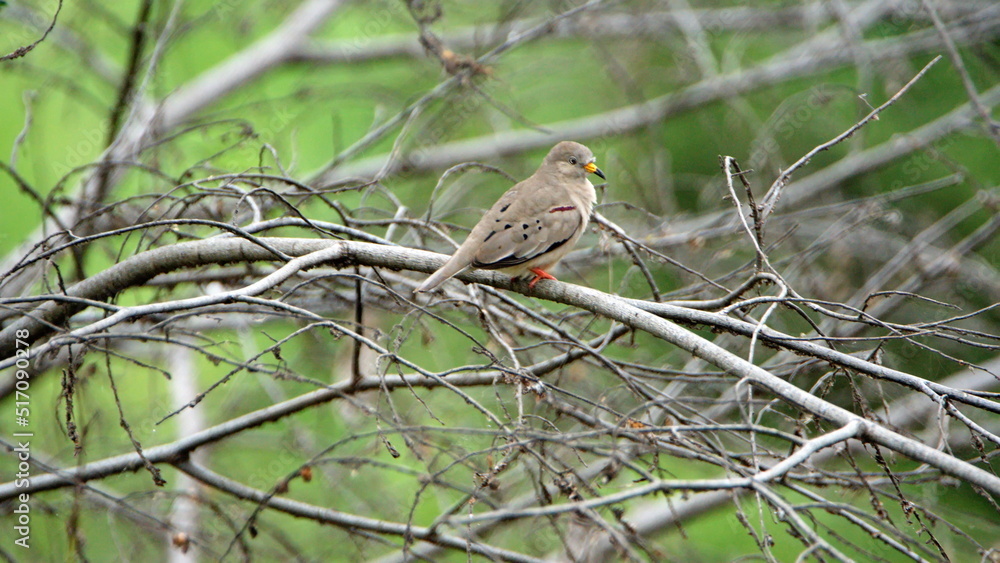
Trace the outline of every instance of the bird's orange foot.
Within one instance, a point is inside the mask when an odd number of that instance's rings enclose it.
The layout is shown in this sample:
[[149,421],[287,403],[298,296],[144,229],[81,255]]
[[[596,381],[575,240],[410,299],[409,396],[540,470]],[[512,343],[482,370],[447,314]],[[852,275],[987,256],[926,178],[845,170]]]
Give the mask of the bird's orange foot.
[[529,289],[533,289],[537,282],[542,279],[546,279],[556,281],[558,279],[539,268],[532,268],[528,271],[536,275],[530,282],[528,286]]

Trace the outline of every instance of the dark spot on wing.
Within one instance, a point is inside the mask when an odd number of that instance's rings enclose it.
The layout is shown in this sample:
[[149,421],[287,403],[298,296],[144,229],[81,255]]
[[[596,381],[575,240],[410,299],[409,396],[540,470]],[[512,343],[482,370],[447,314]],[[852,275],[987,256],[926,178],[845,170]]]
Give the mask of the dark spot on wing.
[[491,231],[486,237],[484,240],[484,242],[488,241],[492,236],[496,234],[496,232],[495,231]]
[[549,213],[554,213],[566,211],[571,211],[576,209],[576,207],[574,206],[559,206],[561,207],[557,207],[550,209]]
[[523,234],[523,239],[526,240],[528,239],[528,235],[527,234]]
[[529,225],[527,224],[523,224],[522,227],[524,229],[528,229]]
[[510,224],[506,224],[504,228],[505,230],[508,229],[509,229],[513,226]]
[[500,209],[500,213],[502,213],[506,211],[509,208],[510,204],[506,204]]

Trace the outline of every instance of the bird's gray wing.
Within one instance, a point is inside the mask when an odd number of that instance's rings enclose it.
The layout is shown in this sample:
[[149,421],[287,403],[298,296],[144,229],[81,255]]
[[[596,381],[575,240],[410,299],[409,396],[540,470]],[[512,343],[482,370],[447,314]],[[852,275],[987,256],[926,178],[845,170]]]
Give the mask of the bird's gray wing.
[[473,267],[487,269],[500,269],[522,264],[558,248],[569,241],[577,231],[583,227],[580,211],[573,205],[546,205],[530,212],[523,208],[509,216],[518,220],[508,220],[501,214],[498,220],[494,220],[492,228],[477,234],[483,238],[481,244],[471,263]]

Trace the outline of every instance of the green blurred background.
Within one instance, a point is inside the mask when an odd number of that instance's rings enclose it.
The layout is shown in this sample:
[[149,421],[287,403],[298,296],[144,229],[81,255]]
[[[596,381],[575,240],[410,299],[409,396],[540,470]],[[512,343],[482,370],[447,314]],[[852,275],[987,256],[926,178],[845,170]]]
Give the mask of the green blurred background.
[[[683,8],[684,2],[603,2],[581,13],[582,31],[541,35],[483,63],[480,72],[456,80],[417,46],[418,27],[404,2],[347,2],[313,37],[311,45],[341,54],[367,53],[394,40],[412,46],[411,52],[350,62],[290,61],[248,82],[200,112],[139,158],[149,169],[134,168],[115,186],[110,201],[165,191],[190,180],[218,187],[212,176],[266,168],[307,182],[371,131],[449,79],[456,84],[410,119],[349,158],[346,169],[390,153],[481,138],[484,162],[520,179],[533,172],[548,146],[490,151],[491,138],[512,131],[559,129],[561,124],[672,94],[670,116],[621,133],[575,139],[592,146],[609,181],[599,194],[601,211],[640,238],[706,229],[730,209],[718,155],[731,155],[742,163],[759,198],[781,171],[810,149],[842,132],[887,99],[944,48],[937,44],[894,57],[873,46],[900,38],[903,45],[936,36],[920,8],[889,10],[855,30],[843,14],[877,2],[703,2],[695,6],[703,16],[700,34],[672,24],[655,29],[615,32],[615,18],[662,14]],[[71,198],[107,145],[109,119],[129,57],[138,2],[66,2],[52,35],[24,57],[0,64],[0,158],[42,197]],[[287,496],[348,512],[427,526],[462,495],[421,485],[412,472],[447,471],[449,480],[473,487],[478,461],[445,470],[434,460],[496,446],[491,435],[439,434],[422,454],[390,458],[364,410],[327,404],[210,447],[206,454],[216,472],[265,491],[328,445],[328,472],[309,483],[294,480]],[[980,124],[974,124],[783,210],[790,219],[771,230],[772,242],[796,221],[804,225],[785,247],[781,267],[793,268],[809,244],[809,228],[838,232],[863,207],[830,207],[959,174],[948,186],[881,204],[858,222],[905,241],[965,202],[980,197],[984,204],[949,231],[944,240],[957,241],[992,220],[1000,171],[997,145]],[[160,525],[122,505],[164,517],[173,500],[140,471],[95,482],[124,504],[69,490],[35,495],[31,556],[0,545],[20,561],[95,560],[161,560],[168,551]],[[287,2],[153,2],[138,81],[145,99],[160,101],[271,32],[295,7]],[[76,424],[86,448],[76,457],[65,430],[66,406],[57,369],[31,387],[38,459],[73,466],[132,450],[121,429],[102,356],[77,366]],[[957,71],[946,57],[894,105],[850,139],[818,155],[795,176],[800,179],[882,143],[907,142],[906,134],[969,102]],[[428,2],[417,12],[434,15],[427,27],[462,56],[479,57],[503,41],[506,21],[542,22],[576,5],[562,2],[441,2]],[[390,552],[389,545],[265,510],[247,549],[258,559],[359,560]],[[175,408],[164,373],[171,351],[163,349],[139,364],[119,357],[109,358],[129,424],[145,448],[177,439],[176,422],[156,423]],[[720,510],[658,535],[652,552],[672,561],[722,561],[754,556],[757,547],[731,510]],[[208,426],[314,389],[314,385],[242,371],[199,406]],[[907,487],[908,494],[989,547],[1000,535],[995,508],[968,488],[931,484]],[[351,350],[345,341],[315,330],[260,361],[329,383],[346,377]],[[885,258],[881,252],[837,248],[835,235],[825,255],[811,263],[810,294],[821,299],[845,300]],[[466,173],[444,180],[433,217],[466,227],[511,184],[499,174]],[[661,248],[690,267],[716,277],[744,266],[752,254],[742,238],[703,236]],[[943,279],[927,292],[971,309],[995,303],[998,244],[994,236],[966,257],[985,277],[969,280]],[[6,174],[0,174],[0,254],[14,253],[43,220],[39,204]],[[229,497],[208,495],[202,525],[203,559],[219,559],[251,510]],[[560,279],[646,299],[649,288],[626,259],[572,265]],[[7,2],[0,6],[0,52],[8,52],[37,38],[54,11],[54,2]],[[484,362],[460,337],[401,340],[399,352],[433,370]],[[822,34],[851,36],[859,51],[847,60],[777,79],[754,70],[792,68],[798,52]],[[995,23],[959,45],[972,82],[983,92],[997,85],[1000,29]],[[291,333],[299,326],[272,320],[266,326],[213,332],[218,354],[243,359]],[[393,172],[380,181],[415,217],[423,217],[442,169]],[[561,545],[548,528],[512,527],[492,535],[492,541],[542,557]],[[397,209],[378,189],[350,189],[329,196],[361,218],[388,219]],[[611,376],[572,365],[561,376],[575,391],[599,401],[624,402]],[[932,380],[954,372],[959,366],[925,351],[889,347],[897,366]],[[641,363],[680,367],[685,357],[640,334],[632,346],[609,354]],[[895,503],[886,502],[887,515],[915,533],[924,525],[934,528],[956,561],[981,557],[970,544],[930,523],[906,518]],[[432,414],[456,429],[483,425],[465,403],[436,400]],[[761,524],[775,535],[775,559],[793,560],[802,546],[768,513]],[[391,338],[415,330],[412,317],[376,311],[369,321]],[[665,266],[654,273],[662,290],[693,293],[694,277]],[[879,556],[902,561],[900,555],[831,517],[827,523]],[[396,396],[394,408],[414,424],[436,425],[412,396]],[[705,478],[708,466],[687,460],[661,462],[674,478]],[[198,357],[199,388],[206,388],[233,368]],[[297,210],[315,220],[339,221],[331,206],[309,198]],[[113,252],[91,253],[85,268],[92,274],[119,259]],[[162,298],[155,288],[123,293],[119,305]],[[807,17],[736,21],[740,9]],[[961,360],[988,362],[995,350],[962,348]],[[923,318],[927,309],[905,306],[895,311],[899,319]],[[950,24],[965,25],[980,8],[970,2]],[[489,387],[468,392],[496,407],[498,393]],[[119,239],[124,253],[135,253],[150,241]],[[849,490],[843,500],[866,509],[867,495]],[[989,313],[976,327],[996,332],[997,314]],[[169,18],[177,18],[168,39],[156,41]],[[447,252],[444,241],[428,238],[427,247]],[[489,339],[480,326],[467,327],[481,342]],[[894,472],[917,466],[895,458]],[[180,474],[164,466],[165,479],[175,483]],[[592,232],[581,247],[603,244]],[[404,244],[418,244],[410,233],[395,237]],[[753,521],[757,504],[741,500]],[[981,19],[998,18],[985,2]],[[805,332],[807,325],[790,317],[785,322]],[[398,449],[405,441],[383,428]],[[0,457],[3,476],[13,465]],[[383,237],[386,226],[365,229]],[[245,557],[236,545],[228,559]],[[627,486],[624,476],[608,487]],[[278,206],[268,216],[288,214]]]

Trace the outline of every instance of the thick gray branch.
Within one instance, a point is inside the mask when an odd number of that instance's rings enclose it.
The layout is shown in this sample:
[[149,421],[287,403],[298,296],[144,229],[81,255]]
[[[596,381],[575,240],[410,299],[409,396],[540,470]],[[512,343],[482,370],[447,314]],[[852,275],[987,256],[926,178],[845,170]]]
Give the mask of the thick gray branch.
[[[673,344],[735,376],[743,378],[799,409],[841,426],[860,425],[859,436],[1000,495],[1000,478],[917,441],[900,435],[813,395],[675,324],[639,307],[653,307],[663,316],[670,310],[660,304],[631,301],[583,287],[557,282],[540,283],[531,294],[535,297],[578,307],[646,332]],[[75,286],[69,291],[85,293],[93,299],[111,295],[160,273],[186,266],[272,259],[273,254],[250,241],[242,239],[213,239],[163,247],[135,256]],[[443,263],[445,256],[418,250],[357,242],[270,238],[261,240],[290,256],[302,256],[319,252],[330,263],[337,267],[360,265],[431,272]],[[139,461],[134,453],[87,465],[89,474],[53,476],[47,481],[41,476],[33,480],[33,486],[58,486],[68,480],[94,478],[120,471]],[[498,288],[525,291],[527,285],[496,272],[472,270],[457,276],[464,281],[488,284]],[[65,320],[82,306],[75,303],[47,303],[31,316]],[[841,354],[838,361],[851,362],[851,367],[867,373],[884,368]],[[177,450],[152,448],[145,453],[151,461],[170,461]],[[36,323],[39,330],[46,326],[27,316],[18,322]],[[688,321],[688,310],[676,307],[680,319]],[[919,388],[930,383],[907,374]],[[13,335],[9,326],[0,337],[9,338]],[[10,340],[2,340],[6,350],[14,349]],[[775,339],[780,345],[805,344]],[[717,314],[716,323],[727,318]],[[948,390],[954,398],[959,392]],[[5,489],[0,485],[0,499]]]

